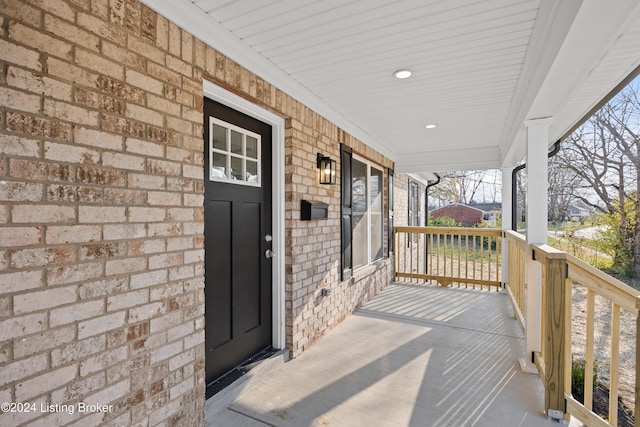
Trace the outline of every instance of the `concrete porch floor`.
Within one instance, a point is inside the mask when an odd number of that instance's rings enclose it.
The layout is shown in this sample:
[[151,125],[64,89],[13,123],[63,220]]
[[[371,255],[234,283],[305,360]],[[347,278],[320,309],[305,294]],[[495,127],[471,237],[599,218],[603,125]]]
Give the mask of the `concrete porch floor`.
[[393,283],[295,360],[280,364],[243,388],[220,410],[212,410],[209,400],[206,421],[207,427],[250,426],[475,426],[558,426],[543,414],[543,386],[538,376],[520,372],[518,361],[523,354],[524,339],[505,292],[479,291],[400,283]]

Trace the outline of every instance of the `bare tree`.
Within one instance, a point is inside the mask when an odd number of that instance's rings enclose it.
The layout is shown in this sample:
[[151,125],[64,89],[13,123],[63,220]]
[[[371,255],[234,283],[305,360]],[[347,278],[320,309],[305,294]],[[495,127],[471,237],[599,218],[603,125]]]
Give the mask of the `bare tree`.
[[[558,156],[559,163],[577,177],[576,185],[572,186],[574,196],[603,213],[616,215],[621,247],[630,248],[633,271],[640,276],[640,226],[636,220],[640,211],[640,207],[637,202],[640,189],[638,177],[640,173],[640,160],[638,150],[640,139],[640,111],[639,92],[640,80],[636,79],[596,113],[565,141]],[[635,209],[630,212],[625,207],[630,203],[635,203]]]
[[574,190],[578,184],[580,180],[579,176],[571,169],[564,167],[561,160],[554,156],[549,159],[548,168],[548,201],[549,219],[554,222],[562,221],[567,215],[570,206],[576,198],[574,194]]
[[469,204],[475,201],[478,191],[481,187],[486,173],[485,171],[452,171],[441,174],[441,181],[439,185],[432,188],[437,197],[450,203],[458,203]]

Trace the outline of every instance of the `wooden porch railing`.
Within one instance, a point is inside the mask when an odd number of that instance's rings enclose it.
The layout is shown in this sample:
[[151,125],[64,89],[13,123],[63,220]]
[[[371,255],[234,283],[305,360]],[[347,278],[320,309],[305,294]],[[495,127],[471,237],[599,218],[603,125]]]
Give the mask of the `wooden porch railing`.
[[475,288],[475,286],[499,289],[501,285],[500,274],[502,230],[492,229],[441,227],[420,227],[398,226],[395,229],[395,280],[424,281],[435,281],[444,286],[456,285]]
[[[542,334],[541,351],[535,357],[545,388],[545,409],[548,414],[561,414],[566,418],[572,416],[589,426],[618,426],[618,398],[620,388],[630,395],[625,403],[640,402],[640,292],[569,254],[547,245],[528,245],[524,236],[514,232],[488,229],[431,227],[395,227],[395,270],[396,280],[436,281],[443,286],[500,286],[500,254],[501,234],[508,244],[508,282],[506,288],[511,298],[515,316],[519,319],[524,329],[526,286],[525,265],[531,256],[542,265]],[[594,392],[591,378],[596,362],[601,370],[607,369],[609,406],[607,421],[594,413],[592,407]],[[576,354],[585,360],[584,404],[575,399],[571,390],[572,358]],[[584,322],[584,335],[572,330],[572,323]],[[597,332],[597,320],[609,319],[604,331]],[[640,427],[640,415],[634,410],[634,427]],[[600,356],[596,354],[595,343],[599,343]],[[628,375],[621,375],[621,367]],[[635,357],[628,356],[635,350]],[[608,346],[603,353],[604,342]]]
[[513,231],[508,230],[504,232],[504,238],[508,245],[508,279],[506,284],[506,288],[511,300],[515,318],[518,319],[523,330],[525,329],[525,278],[526,242],[525,236]]
[[[640,292],[578,259],[573,256],[546,245],[533,245],[535,259],[542,263],[542,349],[539,359],[539,366],[545,386],[545,408],[565,412],[565,400],[567,416],[571,415],[589,426],[616,426],[618,422],[618,400],[620,381],[621,344],[634,340],[635,358],[627,359],[626,369],[635,371],[631,377],[635,379],[634,384],[625,385],[635,392],[636,407],[639,400],[640,370],[636,368],[640,363]],[[596,340],[596,296],[602,304],[606,302],[610,308],[607,361],[609,368],[609,417],[607,422],[592,411],[593,385],[591,378],[596,360],[594,353],[594,344]],[[572,319],[579,314],[577,306],[573,301],[577,291],[578,298],[585,298],[585,315],[584,358],[585,362],[584,403],[577,401],[571,393],[572,337],[574,346],[578,337],[572,333]],[[636,333],[628,333],[621,339],[621,312],[635,319]],[[635,426],[640,427],[640,417],[635,413]],[[600,369],[607,364],[599,360]],[[597,317],[604,317],[601,308]]]

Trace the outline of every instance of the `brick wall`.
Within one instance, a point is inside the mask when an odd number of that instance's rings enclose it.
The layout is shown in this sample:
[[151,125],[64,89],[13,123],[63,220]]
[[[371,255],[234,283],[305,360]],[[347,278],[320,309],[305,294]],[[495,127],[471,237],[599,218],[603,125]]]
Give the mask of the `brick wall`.
[[403,226],[407,226],[409,219],[409,183],[416,184],[418,185],[418,191],[420,199],[420,205],[419,226],[423,226],[425,217],[424,201],[425,193],[425,186],[408,175],[406,174],[396,174],[394,177],[394,225]]
[[[53,0],[0,0],[0,105],[0,305],[0,401],[37,403],[39,411],[28,413],[0,413],[0,425],[17,425],[31,420],[34,425],[197,425],[204,416],[204,349],[202,76],[286,118],[286,343],[294,357],[388,283],[392,265],[387,258],[356,273],[352,281],[338,281],[340,237],[339,186],[317,186],[315,157],[318,150],[338,160],[340,141],[384,167],[392,167],[391,162],[290,97],[134,0]],[[299,206],[302,198],[326,201],[330,206],[329,221],[299,221]],[[107,413],[40,412],[40,404],[74,404],[80,401],[112,405]],[[322,287],[333,288],[333,296],[319,297]]]
[[394,185],[394,225],[401,226],[408,226],[409,198],[409,185],[408,187],[409,177],[405,174],[395,174],[393,179]]

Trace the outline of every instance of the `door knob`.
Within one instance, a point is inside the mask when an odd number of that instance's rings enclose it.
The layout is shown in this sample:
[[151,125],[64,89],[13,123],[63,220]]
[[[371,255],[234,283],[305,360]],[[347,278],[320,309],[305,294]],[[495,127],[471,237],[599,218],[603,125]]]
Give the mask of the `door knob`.
[[269,249],[267,249],[264,254],[267,259],[269,259],[273,257],[275,255],[273,251]]
[[266,234],[264,238],[266,242],[271,242],[273,239],[271,234]]

